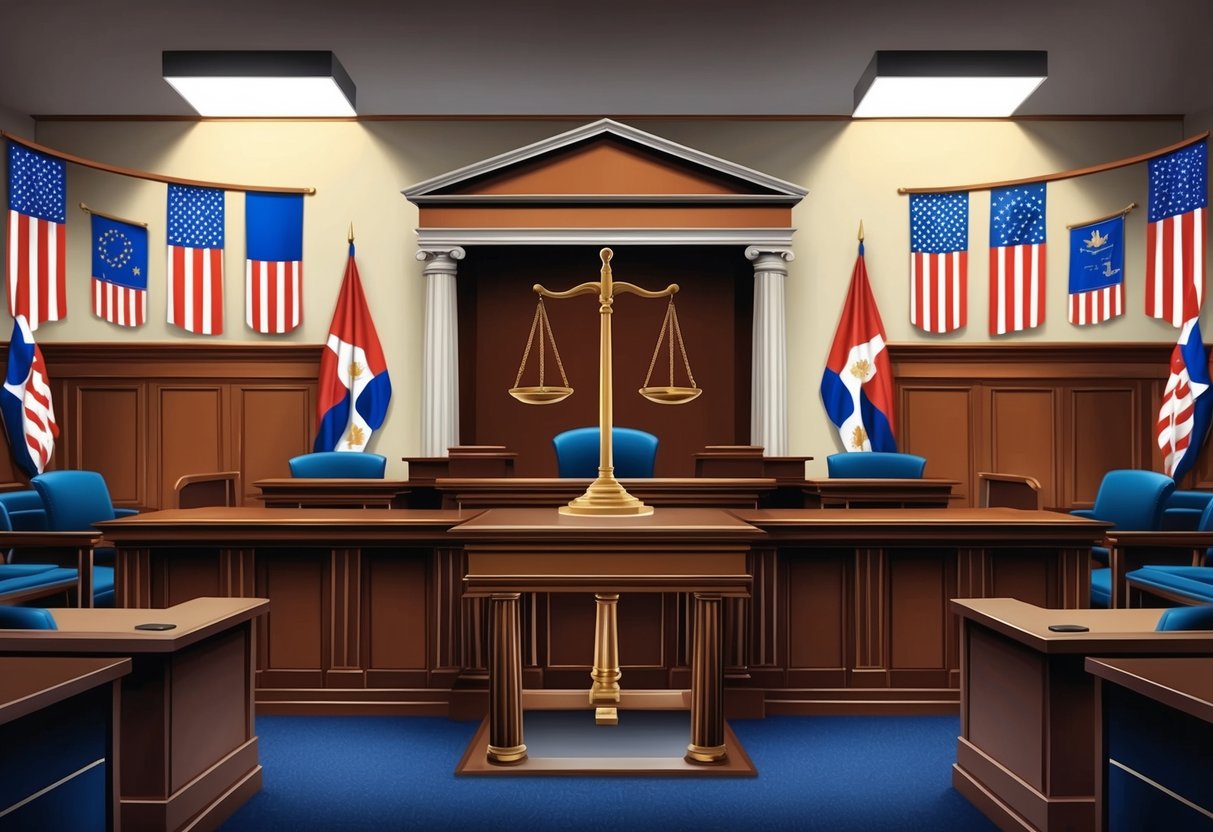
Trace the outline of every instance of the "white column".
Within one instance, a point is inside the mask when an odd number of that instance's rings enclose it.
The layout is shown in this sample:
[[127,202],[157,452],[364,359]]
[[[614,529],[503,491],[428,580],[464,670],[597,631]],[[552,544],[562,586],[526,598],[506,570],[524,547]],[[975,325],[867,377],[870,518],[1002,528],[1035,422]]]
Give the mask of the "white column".
[[447,456],[449,447],[459,444],[459,391],[458,332],[456,284],[457,262],[467,256],[463,247],[443,247],[417,251],[417,259],[424,262],[423,272],[426,278],[426,308],[423,355],[422,411],[421,429],[421,456]]
[[794,252],[790,248],[762,246],[748,246],[744,254],[754,265],[751,419],[751,444],[763,446],[765,456],[783,456],[788,454],[787,397],[787,357],[784,288],[788,262],[794,259]]

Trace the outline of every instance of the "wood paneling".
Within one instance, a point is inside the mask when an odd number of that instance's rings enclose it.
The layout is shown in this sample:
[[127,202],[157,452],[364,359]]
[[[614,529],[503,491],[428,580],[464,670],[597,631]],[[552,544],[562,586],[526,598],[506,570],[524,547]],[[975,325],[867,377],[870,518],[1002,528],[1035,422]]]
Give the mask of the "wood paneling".
[[[90,343],[42,343],[62,433],[50,467],[97,470],[105,477],[115,505],[147,510],[174,506],[172,488],[182,474],[239,469],[246,494],[255,479],[287,475],[287,458],[310,450],[315,422],[315,390],[322,345],[225,345],[191,342],[158,344]],[[0,475],[7,474],[14,483],[26,478],[13,469],[7,443],[0,443]]]
[[[1115,468],[1162,469],[1152,434],[1173,344],[913,344],[890,344],[899,411],[898,415],[899,449],[928,457],[928,475],[958,479],[966,484],[963,498],[953,504],[976,505],[975,472],[991,471],[1032,476],[1041,482],[1040,506],[1065,509],[1090,506],[1105,472]],[[1180,488],[1213,487],[1213,462],[1206,452]]]

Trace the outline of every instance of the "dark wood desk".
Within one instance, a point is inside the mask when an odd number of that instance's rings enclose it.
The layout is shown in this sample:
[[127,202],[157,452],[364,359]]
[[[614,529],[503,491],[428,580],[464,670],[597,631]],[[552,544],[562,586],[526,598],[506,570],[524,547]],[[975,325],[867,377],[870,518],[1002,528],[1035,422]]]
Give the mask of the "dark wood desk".
[[[93,577],[94,549],[102,536],[98,531],[89,530],[63,532],[41,531],[0,531],[0,562],[4,552],[11,548],[17,549],[22,556],[14,562],[60,562],[63,557],[68,558],[64,565],[74,566],[77,571],[77,579],[32,588],[5,596],[4,603],[19,604],[74,588],[78,607],[93,607]],[[66,553],[56,557],[55,553]]]
[[[120,790],[122,824],[126,829],[148,831],[215,828],[261,787],[261,770],[253,721],[253,619],[269,610],[269,601],[249,598],[198,598],[167,609],[53,609],[58,631],[0,630],[0,654],[11,656],[57,655],[130,656],[132,669],[122,682],[120,729]],[[135,630],[134,625],[147,622],[174,623],[177,628],[160,632]]]
[[935,507],[946,508],[953,497],[952,490],[958,481],[945,479],[925,478],[903,479],[881,478],[825,478],[807,480],[803,488],[806,508],[886,508]]
[[[442,494],[444,508],[543,507],[559,507],[582,495],[593,480],[589,478],[440,478],[435,480],[435,488]],[[620,480],[626,490],[646,504],[656,507],[757,508],[766,495],[774,493],[779,483],[773,478],[649,478]]]
[[409,485],[407,481],[366,478],[272,478],[259,480],[252,484],[262,492],[259,497],[267,507],[312,508],[383,508],[402,507],[401,497],[409,492]]
[[[962,637],[961,728],[952,785],[1002,828],[1093,831],[1096,821],[1096,770],[1094,753],[1097,718],[1094,679],[1083,669],[1086,656],[1207,655],[1213,650],[1213,632],[1153,632],[1162,610],[1042,609],[1010,598],[954,600],[951,608],[960,616]],[[1049,624],[1076,623],[1089,627],[1089,632],[1059,633],[1048,630]]]
[[150,512],[104,523],[106,536],[117,546],[117,605],[128,607],[166,607],[200,596],[263,597],[273,600],[273,612],[257,627],[256,697],[260,713],[447,714],[450,692],[466,661],[470,668],[483,667],[478,634],[481,612],[459,602],[464,571],[462,546],[446,532],[475,512],[428,510],[270,508],[246,506]]
[[1102,832],[1129,832],[1144,829],[1192,830],[1213,828],[1213,757],[1213,655],[1199,658],[1088,658],[1084,666],[1096,679],[1096,709],[1101,718],[1097,734],[1096,829]]
[[551,509],[491,509],[455,529],[468,551],[465,597],[489,597],[491,625],[488,762],[503,764],[519,763],[527,757],[522,720],[522,646],[519,604],[522,593],[594,593],[597,605],[594,663],[586,706],[597,706],[600,721],[609,721],[620,700],[620,676],[615,613],[621,594],[678,592],[692,594],[691,734],[686,761],[691,764],[723,764],[729,756],[725,736],[721,639],[723,598],[748,597],[752,580],[745,565],[751,541],[761,533],[724,511],[709,509],[662,509],[649,516],[603,518],[564,516]]
[[4,657],[0,659],[0,829],[67,829],[83,832],[117,829],[119,801],[116,772],[121,755],[115,729],[121,700],[120,681],[131,669],[130,658]]

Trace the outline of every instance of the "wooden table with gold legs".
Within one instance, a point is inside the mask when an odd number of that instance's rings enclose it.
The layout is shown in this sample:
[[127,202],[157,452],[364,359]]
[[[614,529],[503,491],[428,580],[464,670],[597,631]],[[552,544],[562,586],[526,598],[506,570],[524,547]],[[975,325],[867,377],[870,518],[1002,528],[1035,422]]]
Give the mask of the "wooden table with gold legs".
[[[488,730],[481,761],[469,750],[460,773],[486,773],[485,761],[490,768],[529,765],[529,771],[548,773],[673,772],[690,767],[739,766],[733,773],[754,773],[740,746],[730,741],[723,708],[722,598],[748,598],[752,581],[745,564],[751,540],[762,533],[725,512],[713,509],[663,509],[650,516],[596,518],[561,515],[552,509],[500,509],[488,511],[458,527],[467,549],[466,598],[488,598],[490,627]],[[694,598],[690,706],[690,740],[684,757],[675,763],[620,762],[618,757],[593,764],[594,752],[591,746],[576,766],[529,758],[523,730],[521,595],[534,592],[593,592],[597,608],[593,667],[586,705],[594,707],[597,724],[615,725],[633,692],[622,690],[616,627],[616,609],[622,592],[687,592]]]

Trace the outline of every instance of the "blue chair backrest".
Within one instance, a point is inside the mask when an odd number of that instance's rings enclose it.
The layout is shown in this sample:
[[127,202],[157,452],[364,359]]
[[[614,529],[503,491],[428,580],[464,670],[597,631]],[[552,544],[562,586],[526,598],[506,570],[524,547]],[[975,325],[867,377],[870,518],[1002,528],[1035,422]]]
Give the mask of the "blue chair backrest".
[[1203,605],[1169,608],[1164,611],[1156,626],[1156,631],[1205,630],[1213,630],[1213,605]]
[[78,470],[49,471],[32,478],[31,482],[41,497],[47,516],[47,528],[52,531],[80,531],[90,529],[95,522],[115,519],[114,507],[104,479],[98,472]]
[[294,457],[288,461],[292,477],[301,478],[361,478],[380,479],[384,478],[386,469],[386,457],[377,453],[346,451],[330,451],[309,453]]
[[0,606],[0,629],[57,630],[57,625],[50,611],[44,608],[5,606]]
[[906,453],[882,452],[855,452],[832,454],[827,457],[827,475],[832,478],[872,478],[915,479],[923,477],[926,461],[924,457]]
[[[600,458],[600,432],[598,427],[583,427],[565,431],[556,435],[553,440],[558,466],[558,476],[564,478],[597,478]],[[615,476],[619,478],[653,478],[655,461],[659,438],[645,431],[624,427],[612,427],[612,458]]]
[[1165,504],[1175,488],[1175,481],[1164,474],[1142,470],[1118,469],[1107,472],[1102,480],[1091,512],[1096,519],[1113,523],[1116,529],[1139,531],[1154,531],[1160,528]]
[[0,505],[8,512],[13,530],[23,531],[32,530],[47,530],[47,519],[45,509],[41,498],[36,490],[31,488],[23,490],[0,493]]

